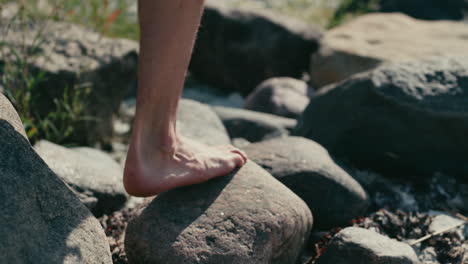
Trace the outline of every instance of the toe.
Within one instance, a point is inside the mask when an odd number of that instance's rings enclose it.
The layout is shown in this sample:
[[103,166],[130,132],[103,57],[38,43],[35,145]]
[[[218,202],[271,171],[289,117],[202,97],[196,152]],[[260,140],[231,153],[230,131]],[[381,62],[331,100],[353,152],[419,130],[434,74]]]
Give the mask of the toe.
[[237,154],[241,156],[243,160],[243,164],[247,162],[248,158],[246,153],[239,149],[231,145],[227,145],[220,147],[224,150],[226,150],[232,153],[233,153]]
[[234,148],[235,149],[229,150],[233,153],[240,155],[242,157],[243,163],[244,165],[247,162],[248,158],[245,152],[242,151],[238,149]]

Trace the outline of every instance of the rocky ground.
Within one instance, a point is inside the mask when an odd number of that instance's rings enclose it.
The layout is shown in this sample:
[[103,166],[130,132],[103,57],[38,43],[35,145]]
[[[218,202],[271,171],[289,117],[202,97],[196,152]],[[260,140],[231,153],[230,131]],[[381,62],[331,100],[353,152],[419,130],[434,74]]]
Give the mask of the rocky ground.
[[[391,263],[468,264],[468,142],[468,49],[468,25],[458,21],[429,21],[416,19],[403,14],[369,14],[327,31],[292,18],[276,16],[259,10],[232,9],[219,4],[208,3],[190,69],[190,75],[178,111],[178,133],[210,145],[233,144],[246,152],[251,159],[245,166],[225,176],[202,184],[176,189],[146,200],[126,195],[121,181],[135,110],[135,67],[138,55],[137,43],[129,40],[109,39],[76,25],[49,21],[43,32],[47,37],[43,50],[51,59],[36,57],[28,62],[31,71],[40,69],[45,74],[43,100],[51,100],[62,85],[76,80],[95,84],[89,93],[94,97],[86,114],[102,120],[99,127],[87,122],[74,139],[89,147],[63,146],[44,140],[30,144],[23,124],[9,100],[0,93],[0,206],[3,210],[0,220],[0,256],[10,263],[275,263],[328,264],[355,263],[370,264]],[[12,61],[15,48],[33,45],[34,39],[22,35],[40,31],[38,25],[28,25],[26,29],[13,25],[1,40],[8,44],[1,47],[0,67]],[[51,104],[43,104],[41,111],[50,111]],[[403,8],[404,14],[418,15]],[[232,38],[236,35],[257,37]]]

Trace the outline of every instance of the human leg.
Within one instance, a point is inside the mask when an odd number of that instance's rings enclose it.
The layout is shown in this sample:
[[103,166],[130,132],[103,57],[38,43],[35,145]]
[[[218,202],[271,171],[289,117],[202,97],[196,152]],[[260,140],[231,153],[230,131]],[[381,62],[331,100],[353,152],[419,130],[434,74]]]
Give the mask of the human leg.
[[151,196],[178,187],[200,183],[215,177],[224,175],[246,162],[245,154],[232,146],[210,147],[180,136],[176,132],[176,112],[192,50],[203,7],[203,0],[139,0],[139,13],[141,36],[140,45],[139,78],[136,115],[133,126],[133,132],[124,175],[124,184],[128,193],[135,196]]

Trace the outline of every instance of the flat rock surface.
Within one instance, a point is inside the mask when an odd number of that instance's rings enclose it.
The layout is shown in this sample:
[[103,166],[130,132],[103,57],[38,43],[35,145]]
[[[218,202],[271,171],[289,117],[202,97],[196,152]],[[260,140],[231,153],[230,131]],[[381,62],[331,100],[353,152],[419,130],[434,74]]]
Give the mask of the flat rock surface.
[[274,115],[249,110],[215,106],[213,109],[222,121],[228,132],[231,138],[243,138],[251,142],[257,142],[268,138],[285,136],[289,135],[291,130],[296,126],[297,122],[295,119],[287,118]]
[[97,215],[104,213],[108,213],[122,208],[127,200],[127,195],[124,189],[122,181],[123,177],[123,168],[107,154],[99,150],[88,148],[83,148],[69,149],[52,143],[47,141],[40,141],[34,147],[36,151],[59,177],[63,180],[76,192],[87,199],[93,198],[97,201],[90,209]]
[[97,220],[64,183],[54,174],[34,151],[27,141],[6,120],[0,120],[0,182],[0,207],[3,211],[0,215],[0,255],[4,263],[103,263],[107,264],[112,263],[108,243],[102,228]]
[[128,226],[125,245],[130,263],[245,263],[295,263],[312,227],[312,215],[304,202],[256,164],[249,162],[238,171],[202,184],[178,189],[162,194],[153,200]]
[[364,189],[346,172],[335,163],[325,149],[318,144],[305,138],[297,137],[278,138],[251,144],[243,148],[250,159],[260,165],[304,200],[313,212],[316,227],[325,229],[348,224],[352,219],[357,218],[366,214],[366,210],[369,205],[369,198]]
[[367,73],[356,75],[341,83],[324,88],[312,99],[300,120],[295,134],[307,137],[320,143],[334,155],[360,168],[371,169],[393,176],[412,176],[417,177],[440,172],[465,178],[468,173],[468,165],[466,157],[468,156],[468,143],[465,139],[468,132],[468,57],[446,58],[438,57],[423,60],[385,65]]
[[388,14],[376,13],[361,16],[350,22],[332,29],[324,34],[320,51],[312,55],[311,70],[311,81],[318,87],[345,79],[353,74],[372,69],[383,63],[404,61],[427,58],[433,56],[468,56],[468,27],[466,23],[447,21],[428,21],[418,20],[399,13]]
[[420,263],[413,249],[408,245],[389,238],[370,230],[356,227],[349,227],[341,231],[333,238],[324,254],[319,259],[317,264],[347,264],[351,263],[356,264],[418,264]]
[[310,101],[309,97],[313,94],[312,88],[304,81],[292,78],[283,77],[269,79],[263,82],[258,86],[255,89],[247,98],[244,107],[245,109],[272,114],[290,118],[296,118],[300,116]]

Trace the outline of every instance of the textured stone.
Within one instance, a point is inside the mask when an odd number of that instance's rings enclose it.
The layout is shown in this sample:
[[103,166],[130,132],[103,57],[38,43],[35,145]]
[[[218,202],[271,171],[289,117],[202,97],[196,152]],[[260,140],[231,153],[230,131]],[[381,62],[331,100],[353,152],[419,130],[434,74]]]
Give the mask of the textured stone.
[[76,192],[93,213],[98,216],[104,213],[110,213],[123,207],[128,198],[122,183],[123,171],[122,167],[106,153],[95,149],[87,148],[81,148],[69,149],[52,143],[47,141],[39,141],[34,147],[36,151],[54,172]]
[[27,137],[24,129],[23,124],[18,114],[11,103],[10,102],[4,95],[0,93],[0,120],[2,119],[6,120],[14,127],[16,131],[22,135],[23,135],[23,137],[27,139]]
[[0,207],[3,211],[0,215],[0,255],[4,263],[112,263],[109,247],[104,233],[99,223],[73,193],[47,166],[34,151],[28,142],[6,120],[0,120],[0,182]]
[[230,139],[226,130],[226,129],[220,119],[212,109],[207,105],[188,99],[183,99],[179,102],[179,106],[177,116],[177,129],[180,134],[187,137],[209,145],[223,145],[230,144]]
[[314,214],[315,227],[325,229],[348,224],[353,219],[365,215],[369,200],[365,190],[347,173],[336,164],[322,146],[310,140],[299,137],[285,137],[251,144],[243,148],[249,158],[261,166],[305,201]]
[[347,264],[351,263],[356,264],[418,264],[420,263],[413,249],[408,245],[389,238],[372,231],[366,229],[354,227],[349,227],[339,232],[331,241],[325,253],[319,259],[317,264]]
[[256,263],[296,263],[300,252],[309,235],[312,225],[312,215],[304,202],[257,165],[249,161],[245,166],[227,176],[218,178],[202,184],[173,190],[158,196],[133,220],[129,223],[125,240],[126,252],[131,263],[207,263]]
[[310,101],[309,96],[312,96],[313,91],[306,82],[288,77],[279,77],[267,80],[262,83],[247,97],[244,108],[250,110],[267,113],[290,118],[296,118],[300,116]]
[[297,135],[304,136],[316,141],[342,160],[349,161],[359,168],[376,170],[388,175],[399,176],[426,176],[438,172],[460,176],[467,180],[468,170],[468,142],[466,138],[468,131],[468,57],[450,58],[437,57],[420,61],[408,62],[384,66],[370,72],[355,76],[344,82],[324,88],[313,98],[302,116],[296,131]]
[[321,32],[315,27],[289,17],[283,17],[276,14],[267,13],[256,10],[232,9],[224,6],[218,1],[208,1],[206,7],[191,62],[190,71],[197,78],[216,87],[232,92],[236,91],[246,95],[263,81],[269,78],[279,76],[285,76],[300,78],[308,69],[310,61],[309,56],[318,49]]
[[468,25],[460,22],[444,21],[432,22],[417,20],[402,14],[383,14],[379,13],[366,15],[328,31],[323,37],[320,51],[312,55],[311,70],[311,80],[314,86],[320,87],[325,85],[343,80],[356,73],[372,69],[384,63],[393,62],[399,62],[418,59],[423,59],[433,56],[468,56]]
[[228,132],[231,138],[243,138],[251,142],[255,142],[274,137],[280,137],[289,135],[291,130],[296,126],[297,122],[296,120],[259,112],[241,109],[222,107],[213,107],[213,109],[222,121]]

